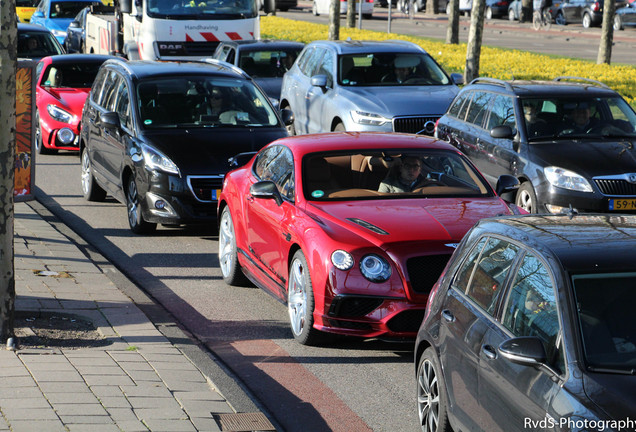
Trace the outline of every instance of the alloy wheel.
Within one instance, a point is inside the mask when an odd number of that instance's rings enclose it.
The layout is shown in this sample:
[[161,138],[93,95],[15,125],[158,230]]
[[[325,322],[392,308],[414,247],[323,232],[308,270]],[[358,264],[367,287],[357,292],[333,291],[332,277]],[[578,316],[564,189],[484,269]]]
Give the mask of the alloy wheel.
[[439,419],[439,407],[440,399],[438,378],[433,365],[429,359],[424,359],[418,371],[418,392],[417,396],[418,412],[422,431],[437,431]]
[[288,298],[288,308],[292,330],[295,335],[300,335],[306,325],[307,303],[307,295],[305,274],[306,270],[302,262],[298,259],[294,259],[291,265]]

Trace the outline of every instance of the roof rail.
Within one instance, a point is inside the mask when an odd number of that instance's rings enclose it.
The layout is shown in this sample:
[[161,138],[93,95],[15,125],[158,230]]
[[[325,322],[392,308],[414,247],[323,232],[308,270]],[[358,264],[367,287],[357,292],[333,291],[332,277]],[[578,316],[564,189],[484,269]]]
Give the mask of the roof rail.
[[479,83],[480,82],[484,82],[501,85],[502,86],[507,90],[509,91],[513,91],[513,89],[511,85],[507,82],[499,79],[482,77],[480,77],[473,79],[469,84]]
[[582,81],[594,84],[612,90],[609,86],[597,80],[582,77],[570,76],[559,76],[561,77],[557,77],[552,81],[558,81],[571,80]]

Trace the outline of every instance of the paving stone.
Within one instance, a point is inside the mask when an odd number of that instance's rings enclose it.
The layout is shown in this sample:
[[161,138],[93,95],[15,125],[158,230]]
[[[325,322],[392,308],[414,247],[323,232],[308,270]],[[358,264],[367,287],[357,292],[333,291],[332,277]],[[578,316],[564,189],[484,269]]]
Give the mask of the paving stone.
[[60,416],[61,421],[66,425],[75,424],[109,424],[114,423],[110,416],[105,414],[106,415],[89,416],[61,415]]
[[99,403],[99,401],[95,395],[86,388],[80,392],[50,392],[46,393],[46,398],[53,404],[73,404],[82,405]]
[[54,407],[56,412],[59,416],[85,416],[83,415],[93,416],[108,415],[108,414],[104,407],[100,403],[82,404],[54,403]]
[[[137,420],[135,421],[123,421],[117,422],[117,426],[124,432],[145,432],[150,431],[141,421]],[[159,432],[158,430],[153,432]]]
[[70,432],[121,432],[122,430],[115,424],[72,424],[68,426]]
[[7,407],[3,408],[3,414],[11,423],[16,420],[57,420],[58,418],[53,408],[34,408],[27,406],[22,407]]
[[49,432],[66,432],[67,430],[60,420],[56,419],[57,420],[21,420],[11,421],[11,432],[42,432],[44,431]]
[[121,395],[122,396],[104,396],[99,398],[99,402],[109,411],[112,408],[131,408],[131,405],[128,400],[125,396]]
[[179,407],[174,408],[160,408],[162,409],[146,408],[134,409],[135,413],[137,417],[143,420],[148,419],[172,419],[177,420],[184,419],[188,418],[187,414]]
[[173,432],[185,432],[196,431],[193,424],[188,420],[170,420],[150,419],[148,420],[144,420],[144,423],[147,424],[151,431],[156,432],[168,431]]

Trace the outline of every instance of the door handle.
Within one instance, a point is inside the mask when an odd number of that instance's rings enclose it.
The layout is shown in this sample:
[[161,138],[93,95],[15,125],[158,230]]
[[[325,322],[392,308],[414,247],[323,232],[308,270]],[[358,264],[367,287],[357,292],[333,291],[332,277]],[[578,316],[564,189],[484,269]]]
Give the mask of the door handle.
[[497,358],[497,354],[495,349],[490,345],[485,344],[487,345],[482,345],[481,350],[483,352],[487,359],[491,360],[495,360]]
[[250,203],[254,202],[254,197],[252,195],[248,195],[247,197],[246,195],[246,200]]
[[453,321],[454,323],[456,318],[454,316],[449,310],[446,309],[441,311],[441,315],[446,321],[452,323]]

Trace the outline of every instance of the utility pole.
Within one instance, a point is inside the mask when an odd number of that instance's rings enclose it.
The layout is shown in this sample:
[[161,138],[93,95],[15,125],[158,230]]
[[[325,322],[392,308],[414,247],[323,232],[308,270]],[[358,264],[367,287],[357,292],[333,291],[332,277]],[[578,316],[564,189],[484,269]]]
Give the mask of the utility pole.
[[17,32],[15,0],[3,0],[0,4],[0,154],[0,306],[0,342],[6,343],[8,348],[13,348],[12,343],[14,335],[15,292],[14,263],[14,247],[13,243],[14,233],[14,172],[16,125],[16,108]]

